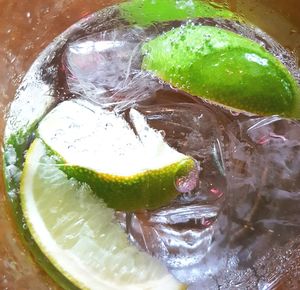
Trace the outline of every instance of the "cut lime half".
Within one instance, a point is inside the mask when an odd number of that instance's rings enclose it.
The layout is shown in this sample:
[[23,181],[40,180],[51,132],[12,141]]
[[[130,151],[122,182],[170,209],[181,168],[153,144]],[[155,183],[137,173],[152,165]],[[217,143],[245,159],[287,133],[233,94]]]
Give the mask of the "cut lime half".
[[31,146],[27,154],[21,182],[20,198],[25,220],[34,239],[42,251],[58,270],[76,286],[82,289],[99,289],[103,290],[118,289],[185,289],[185,286],[179,283],[158,260],[130,245],[125,234],[115,219],[113,210],[108,208],[91,190],[86,184],[81,184],[72,179],[68,179],[66,175],[58,169],[55,160],[47,155],[47,149],[43,142],[37,138]]
[[61,168],[69,177],[73,177],[77,180],[88,183],[96,194],[110,207],[121,210],[136,210],[157,208],[168,203],[179,194],[176,185],[176,177],[185,176],[195,167],[194,160],[190,157],[178,152],[166,143],[161,133],[149,127],[145,119],[138,111],[131,109],[129,113],[130,121],[126,121],[123,115],[102,108],[85,101],[74,100],[61,103],[42,120],[38,129],[38,135],[56,155]]

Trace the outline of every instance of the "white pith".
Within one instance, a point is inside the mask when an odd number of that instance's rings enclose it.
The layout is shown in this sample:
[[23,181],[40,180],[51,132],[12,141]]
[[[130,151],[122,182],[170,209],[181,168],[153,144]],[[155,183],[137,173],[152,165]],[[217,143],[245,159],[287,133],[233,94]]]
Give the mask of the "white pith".
[[[105,207],[103,203],[93,196],[89,190],[78,192],[75,185],[66,178],[58,177],[59,182],[71,183],[66,186],[62,185],[62,191],[51,188],[51,180],[48,187],[44,185],[45,191],[34,192],[34,184],[37,174],[42,174],[41,166],[42,158],[45,153],[45,148],[42,142],[37,139],[30,149],[26,160],[21,185],[21,202],[25,218],[31,233],[41,250],[57,268],[64,275],[76,285],[82,289],[117,290],[115,289],[137,290],[142,289],[146,290],[181,289],[182,285],[174,279],[158,261],[146,254],[139,251],[128,243],[125,234],[114,220],[113,211]],[[53,216],[53,208],[42,207],[43,202],[50,204],[49,196],[54,200],[62,198],[61,206],[64,212],[64,216]],[[69,217],[75,218],[79,225],[70,225],[62,230],[57,235],[57,228]],[[47,218],[52,218],[56,222],[52,229],[47,226]],[[51,163],[49,169],[54,174],[63,174],[56,168]],[[67,237],[71,235],[75,239],[76,243],[70,247]],[[104,228],[106,232],[98,233],[99,228]],[[84,203],[77,198],[84,195]],[[115,267],[119,262],[122,267]],[[118,250],[113,246],[117,244]],[[67,200],[62,199],[67,196]],[[115,251],[118,256],[114,256]],[[119,280],[119,276],[124,277]],[[109,239],[105,238],[106,234]]]
[[94,105],[86,101],[76,101],[72,100],[61,103],[43,119],[39,126],[38,132],[40,137],[55,151],[62,156],[69,165],[77,165],[91,169],[103,173],[122,176],[129,176],[149,170],[158,169],[179,161],[186,157],[172,148],[165,142],[160,132],[153,129],[148,125],[145,119],[138,111],[131,109],[129,114],[136,133],[134,131],[123,117],[123,116]]

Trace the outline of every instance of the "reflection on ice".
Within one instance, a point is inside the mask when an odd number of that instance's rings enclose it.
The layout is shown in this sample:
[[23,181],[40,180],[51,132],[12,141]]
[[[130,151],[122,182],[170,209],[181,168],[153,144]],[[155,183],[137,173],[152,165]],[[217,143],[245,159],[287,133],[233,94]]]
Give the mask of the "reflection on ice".
[[[93,88],[92,85],[100,91],[96,92],[100,94],[106,91],[105,88],[114,89],[118,89],[128,79],[131,67],[131,61],[134,56],[134,53],[137,54],[139,44],[122,41],[104,40],[99,40],[95,39],[94,41],[88,39],[86,40],[78,41],[78,43],[72,43],[69,47],[66,53],[66,65],[70,74],[68,79],[71,89],[76,90],[82,89],[84,93],[88,93]],[[134,52],[130,59],[128,56],[128,52]]]
[[145,38],[144,32],[140,29],[125,29],[106,31],[81,38],[74,42],[69,43],[64,54],[63,61],[67,76],[67,82],[70,92],[83,98],[88,99],[95,103],[108,106],[118,103],[119,108],[127,107],[133,103],[150,97],[154,90],[152,89],[153,85],[159,86],[156,81],[152,80],[145,72],[141,72],[140,67],[141,62],[140,45]]

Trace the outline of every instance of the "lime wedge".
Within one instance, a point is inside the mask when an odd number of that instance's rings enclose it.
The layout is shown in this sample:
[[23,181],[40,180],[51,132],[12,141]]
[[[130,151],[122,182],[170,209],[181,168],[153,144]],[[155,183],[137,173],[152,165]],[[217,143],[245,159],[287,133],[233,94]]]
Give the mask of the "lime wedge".
[[142,48],[144,53],[143,68],[152,72],[161,79],[186,92],[234,109],[262,115],[279,115],[290,118],[300,118],[300,92],[298,84],[283,64],[257,43],[239,35],[221,28],[195,25],[187,25],[169,31],[146,43]]
[[167,204],[179,194],[176,188],[176,177],[185,176],[194,168],[194,162],[192,158],[178,152],[167,144],[160,133],[149,127],[144,118],[140,113],[133,109],[129,113],[131,125],[125,120],[123,116],[92,104],[86,101],[73,100],[61,103],[42,120],[38,128],[38,135],[57,156],[60,167],[67,175],[80,181],[88,183],[96,194],[105,201],[108,206],[116,209],[129,211],[148,208],[152,209]]
[[183,0],[163,0],[165,1],[157,0],[132,0],[120,4],[119,7],[123,18],[132,23],[142,26],[148,26],[155,23],[177,20],[185,20],[191,18],[205,17],[208,18],[233,18],[234,15],[231,11],[212,1],[190,0],[189,1]]
[[81,184],[73,179],[68,179],[66,175],[58,169],[55,159],[48,156],[46,147],[40,139],[36,139],[32,144],[27,154],[21,182],[20,198],[25,220],[34,239],[42,251],[59,271],[76,286],[81,289],[101,289],[105,290],[120,289],[185,289],[185,286],[176,281],[163,265],[159,261],[147,254],[140,251],[129,243],[124,232],[114,218],[114,211],[106,206],[91,190],[86,184]]

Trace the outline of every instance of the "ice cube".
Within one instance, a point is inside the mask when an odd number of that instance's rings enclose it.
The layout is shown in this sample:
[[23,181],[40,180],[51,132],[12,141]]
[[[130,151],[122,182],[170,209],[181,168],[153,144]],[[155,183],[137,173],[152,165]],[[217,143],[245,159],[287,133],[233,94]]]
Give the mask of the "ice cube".
[[105,105],[120,104],[118,106],[127,107],[131,104],[152,96],[152,92],[151,88],[153,83],[159,87],[159,83],[151,78],[149,74],[140,70],[141,63],[140,44],[146,37],[141,29],[136,28],[120,28],[93,34],[69,43],[66,48],[63,59],[63,64],[65,68],[68,87],[71,93],[78,95],[84,99],[88,99],[98,104]]

